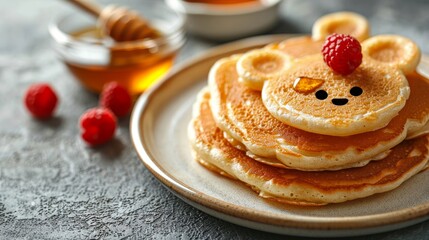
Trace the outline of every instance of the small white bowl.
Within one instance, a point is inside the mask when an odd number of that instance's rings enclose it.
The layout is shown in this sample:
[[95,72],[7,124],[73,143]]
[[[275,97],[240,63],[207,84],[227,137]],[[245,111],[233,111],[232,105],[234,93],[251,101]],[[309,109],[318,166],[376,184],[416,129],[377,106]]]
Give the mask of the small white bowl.
[[267,30],[275,24],[278,19],[278,13],[281,0],[262,0],[258,3],[236,4],[236,6],[230,5],[222,5],[198,3],[187,2],[183,0],[165,0],[167,5],[174,10],[186,16],[186,28],[188,32],[210,39],[222,41],[235,39],[260,33]]

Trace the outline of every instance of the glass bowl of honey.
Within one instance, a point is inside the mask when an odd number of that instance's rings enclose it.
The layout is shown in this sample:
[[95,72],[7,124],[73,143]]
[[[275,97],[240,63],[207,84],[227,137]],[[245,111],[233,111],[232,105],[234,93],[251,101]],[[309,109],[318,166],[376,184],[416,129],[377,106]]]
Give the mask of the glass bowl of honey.
[[270,29],[277,21],[279,17],[279,8],[281,4],[282,0],[165,0],[166,4],[171,8],[185,15],[186,17],[186,28],[188,32],[205,38],[217,41],[227,41],[262,33]]
[[100,92],[106,83],[114,81],[127,88],[131,94],[136,95],[143,92],[156,82],[170,70],[174,63],[175,58],[185,41],[184,25],[185,21],[182,15],[170,9],[159,1],[147,0],[136,1],[135,6],[125,6],[137,12],[148,21],[157,32],[156,37],[145,39],[122,42],[117,42],[105,35],[97,23],[97,19],[83,12],[75,12],[59,18],[49,26],[49,31],[54,41],[53,45],[57,54],[77,80],[87,89],[96,93]]

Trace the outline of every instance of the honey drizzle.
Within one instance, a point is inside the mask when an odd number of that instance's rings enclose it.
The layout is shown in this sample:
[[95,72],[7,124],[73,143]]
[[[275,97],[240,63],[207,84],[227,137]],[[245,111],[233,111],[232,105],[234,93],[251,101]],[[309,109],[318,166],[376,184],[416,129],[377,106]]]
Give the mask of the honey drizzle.
[[297,92],[305,94],[308,94],[313,92],[321,86],[324,82],[324,80],[319,79],[315,79],[307,77],[300,77],[296,78],[293,84],[293,89]]

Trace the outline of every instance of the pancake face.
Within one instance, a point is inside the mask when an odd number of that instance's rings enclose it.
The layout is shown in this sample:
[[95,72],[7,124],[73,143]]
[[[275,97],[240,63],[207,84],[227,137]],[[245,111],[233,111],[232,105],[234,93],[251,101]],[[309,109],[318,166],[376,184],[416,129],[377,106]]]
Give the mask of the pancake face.
[[[336,136],[346,136],[375,130],[384,127],[401,110],[409,96],[409,90],[408,83],[404,75],[398,69],[381,66],[376,61],[366,60],[352,74],[345,76],[334,73],[324,62],[320,54],[309,57],[301,58],[294,62],[290,68],[278,77],[269,80],[265,83],[262,93],[262,97],[265,105],[272,115],[287,124],[311,132]],[[317,85],[312,87],[311,83],[316,81]]]
[[277,50],[273,47],[254,50],[244,54],[238,61],[237,68],[241,83],[253,89],[258,90],[262,88],[262,98],[267,109],[274,117],[287,124],[309,132],[335,136],[347,136],[379,129],[386,126],[389,121],[402,109],[409,95],[408,83],[404,73],[414,72],[420,57],[420,52],[418,48],[412,41],[399,36],[378,36],[367,40],[363,44],[364,53],[361,65],[350,74],[342,75],[335,72],[324,62],[321,53],[297,58],[293,58],[283,51]]
[[411,140],[404,141],[392,149],[384,159],[377,161],[373,161],[362,167],[335,171],[309,172],[279,168],[260,163],[247,156],[244,152],[232,146],[223,136],[222,130],[218,128],[213,118],[209,103],[211,94],[204,90],[199,96],[197,102],[194,106],[193,119],[189,126],[189,137],[198,160],[212,170],[237,179],[251,186],[261,196],[292,204],[307,205],[319,205],[342,202],[349,200],[360,198],[387,191],[397,187],[403,182],[426,167],[429,153],[429,143],[428,138],[424,136]]
[[411,94],[404,108],[389,123],[386,127],[373,131],[343,137],[324,135],[308,132],[288,125],[275,118],[268,112],[261,99],[261,93],[243,85],[238,81],[239,76],[235,67],[241,56],[234,56],[218,61],[211,70],[209,78],[209,87],[211,95],[210,103],[216,123],[224,131],[232,138],[243,144],[248,151],[258,156],[268,158],[278,158],[286,167],[310,171],[316,170],[344,168],[356,163],[369,160],[393,147],[406,138],[408,132],[418,133],[421,128],[426,124],[429,118],[429,100],[426,96],[429,89],[429,85],[425,79],[416,73],[411,74],[407,76]]

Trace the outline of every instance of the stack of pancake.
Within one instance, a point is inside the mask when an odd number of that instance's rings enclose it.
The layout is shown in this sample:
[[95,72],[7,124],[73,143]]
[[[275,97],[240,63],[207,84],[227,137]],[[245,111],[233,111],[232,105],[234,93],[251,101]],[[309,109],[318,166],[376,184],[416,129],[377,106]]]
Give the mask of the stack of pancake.
[[[369,37],[369,27],[366,18],[353,13],[343,12],[324,16],[315,22],[311,36],[297,37],[217,61],[209,73],[209,83],[199,94],[193,110],[193,118],[189,126],[189,137],[196,160],[209,169],[247,184],[262,197],[291,204],[306,205],[319,205],[342,202],[392,190],[411,177],[427,167],[429,156],[429,98],[425,96],[429,90],[429,84],[426,78],[417,73],[416,68],[420,60],[420,51],[414,42],[401,36],[387,35]],[[339,75],[329,68],[323,60],[321,49],[325,38],[333,33],[340,33],[352,35],[361,42],[363,55],[362,64],[349,75]]]

